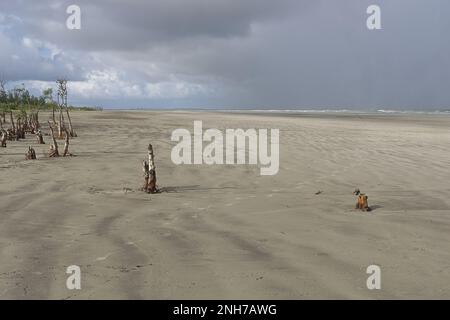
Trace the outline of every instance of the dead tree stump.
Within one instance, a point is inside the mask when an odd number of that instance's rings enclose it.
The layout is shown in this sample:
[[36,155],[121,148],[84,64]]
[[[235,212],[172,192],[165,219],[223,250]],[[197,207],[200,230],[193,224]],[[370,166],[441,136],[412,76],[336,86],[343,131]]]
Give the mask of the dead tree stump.
[[28,126],[29,132],[33,134],[37,134],[38,130],[39,130],[40,126],[38,118],[38,111],[31,113],[28,120]]
[[369,211],[371,211],[371,209],[368,204],[368,196],[365,194],[361,193],[359,189],[355,189],[354,193],[357,197],[357,202],[355,208],[366,212]]
[[13,129],[9,128],[7,130],[7,138],[9,141],[13,141],[15,139],[15,135],[13,131]]
[[70,156],[71,156],[73,155],[68,152],[70,135],[67,129],[65,129],[66,138],[64,147],[63,152],[63,157]]
[[30,146],[29,145],[28,152],[25,154],[26,160],[36,160],[36,153],[34,149]]
[[73,130],[68,110],[67,99],[67,80],[65,79],[59,79],[55,82],[57,82],[58,88],[58,93],[57,98],[59,109],[59,123],[58,134],[60,139],[64,138],[62,136],[64,132],[67,134],[65,125],[63,112],[63,108],[65,108],[67,113],[68,118],[70,127],[70,134],[72,137],[76,136]]
[[0,141],[0,147],[6,147],[7,135],[8,137],[7,131],[6,131],[2,129],[1,133],[2,133]]
[[11,126],[13,127],[11,127],[14,134],[15,134],[16,129],[15,126],[14,120],[13,118],[13,114],[11,110],[10,113],[10,118]]
[[144,181],[143,191],[147,192],[148,193],[157,193],[158,191],[156,184],[156,170],[154,162],[154,155],[153,148],[151,144],[149,144],[148,149],[148,161],[144,160],[143,163],[144,178],[145,182]]
[[63,134],[65,130],[65,128],[64,117],[62,111],[62,107],[60,107],[59,121],[58,126],[58,138],[60,139],[64,138]]
[[15,137],[16,141],[19,141],[22,135],[21,134],[20,119],[21,118],[17,119],[15,131]]
[[69,133],[72,138],[75,137],[77,137],[77,135],[73,128],[69,112],[67,105],[66,107],[66,111],[69,124]]
[[17,121],[16,136],[16,140],[23,139],[25,139],[25,125],[20,117],[19,119],[18,117]]
[[49,153],[48,156],[51,157],[59,157],[58,147],[54,132],[54,130],[49,121],[48,124],[50,128],[52,140],[52,144],[50,147]]
[[36,134],[36,136],[38,144],[45,144],[44,139],[43,141],[43,136],[41,130],[38,130]]

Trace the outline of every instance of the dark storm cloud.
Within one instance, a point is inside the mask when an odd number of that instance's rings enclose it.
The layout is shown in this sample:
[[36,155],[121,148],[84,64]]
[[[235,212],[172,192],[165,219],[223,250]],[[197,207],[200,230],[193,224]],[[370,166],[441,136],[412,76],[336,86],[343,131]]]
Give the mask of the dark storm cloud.
[[[156,44],[194,38],[223,38],[248,36],[252,23],[268,21],[275,19],[282,19],[289,15],[303,10],[309,6],[306,1],[290,0],[279,1],[267,0],[174,0],[154,1],[132,0],[124,1],[120,0],[100,0],[94,1],[80,0],[78,1],[41,1],[37,3],[26,1],[7,4],[5,9],[19,16],[24,17],[23,25],[27,32],[37,37],[44,35],[47,40],[73,48],[91,50],[127,50],[152,46]],[[65,25],[66,14],[65,9],[72,4],[76,4],[82,9],[83,25],[79,32],[67,32]]]
[[[15,79],[46,80],[57,74],[65,73],[74,79],[85,79],[74,87],[78,101],[85,103],[96,102],[119,106],[197,106],[271,108],[319,107],[332,108],[444,108],[450,106],[450,91],[445,89],[450,79],[450,44],[447,36],[450,26],[445,14],[450,8],[450,2],[442,0],[423,1],[419,0],[373,1],[364,0],[320,1],[213,0],[119,1],[49,1],[11,1],[3,5],[2,13],[10,18],[3,20],[0,41],[4,48],[0,56],[0,67],[12,74]],[[82,30],[70,31],[65,28],[65,8],[71,4],[80,5],[82,12]],[[371,3],[380,5],[382,12],[382,30],[370,31],[366,28],[366,9]],[[41,49],[34,41],[23,52],[23,37],[42,42]],[[57,48],[51,58],[42,56],[42,47],[48,51],[45,46]],[[19,64],[20,55],[34,63],[26,68]]]

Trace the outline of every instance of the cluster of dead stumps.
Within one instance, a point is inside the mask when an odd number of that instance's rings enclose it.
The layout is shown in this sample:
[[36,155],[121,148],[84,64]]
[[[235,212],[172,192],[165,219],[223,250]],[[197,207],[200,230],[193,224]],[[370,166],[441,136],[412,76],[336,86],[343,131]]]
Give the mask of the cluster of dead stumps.
[[[38,112],[32,114],[33,116],[32,124],[28,121],[20,121],[17,116],[15,122],[14,120],[13,112],[11,110],[9,125],[7,120],[0,119],[0,130],[1,134],[0,143],[0,147],[6,148],[9,141],[18,141],[26,139],[26,135],[30,134],[35,135],[37,144],[41,145],[45,144],[44,136],[41,130],[41,125],[38,120]],[[46,154],[50,157],[67,156],[71,155],[69,152],[69,142],[71,137],[74,137],[73,130],[68,130],[65,126],[64,120],[62,118],[60,123],[47,121],[49,127],[51,139],[52,142],[49,150]],[[32,146],[28,146],[28,150],[26,154],[26,160],[32,160],[36,159],[36,154],[34,149]],[[64,148],[62,154],[59,151],[57,139],[65,139]],[[5,129],[8,124],[9,128]]]
[[[52,114],[51,121],[47,121],[49,128],[51,139],[50,147],[47,153],[47,157],[72,156],[69,152],[69,139],[77,136],[73,128],[67,103],[67,80],[58,80],[58,103],[59,113],[58,120],[56,120],[54,108]],[[0,143],[0,147],[6,148],[8,141],[19,141],[26,138],[27,134],[35,135],[37,144],[41,145],[45,143],[41,125],[39,121],[39,111],[28,111],[22,110],[13,114],[13,110],[9,112],[9,119],[7,119],[5,111],[0,116],[0,130],[1,134]],[[37,159],[36,152],[32,146],[28,146],[28,150],[25,154],[25,160],[33,160]],[[64,148],[62,152],[59,151],[57,140],[65,140]]]
[[26,133],[36,134],[39,130],[40,126],[38,116],[38,111],[27,114],[27,112],[23,111],[14,117],[13,113],[14,112],[10,111],[9,116],[10,127],[5,129],[7,122],[7,117],[4,111],[0,116],[1,147],[7,147],[7,141],[18,141],[25,138]]

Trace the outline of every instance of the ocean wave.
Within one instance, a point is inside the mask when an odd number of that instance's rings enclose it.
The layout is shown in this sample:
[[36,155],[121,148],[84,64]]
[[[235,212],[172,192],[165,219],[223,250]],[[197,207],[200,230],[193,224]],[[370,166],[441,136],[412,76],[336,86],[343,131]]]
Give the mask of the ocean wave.
[[388,109],[368,110],[342,109],[221,109],[216,111],[224,112],[257,113],[346,113],[369,114],[427,114],[443,114],[450,115],[450,110],[392,110]]

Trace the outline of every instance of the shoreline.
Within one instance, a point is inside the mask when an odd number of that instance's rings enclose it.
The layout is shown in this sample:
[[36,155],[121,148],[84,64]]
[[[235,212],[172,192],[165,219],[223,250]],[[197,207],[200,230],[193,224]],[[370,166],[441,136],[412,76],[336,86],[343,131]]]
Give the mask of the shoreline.
[[211,112],[232,113],[241,114],[239,113],[250,114],[291,114],[333,114],[337,115],[341,114],[358,115],[400,115],[398,114],[410,115],[414,114],[421,115],[450,115],[450,110],[435,110],[431,111],[423,110],[368,110],[332,109],[287,109],[283,110],[273,109],[243,109],[201,108],[122,108],[102,108],[102,110],[91,110],[94,111],[112,111],[110,112],[118,111],[122,112],[133,111],[146,111],[169,112]]

